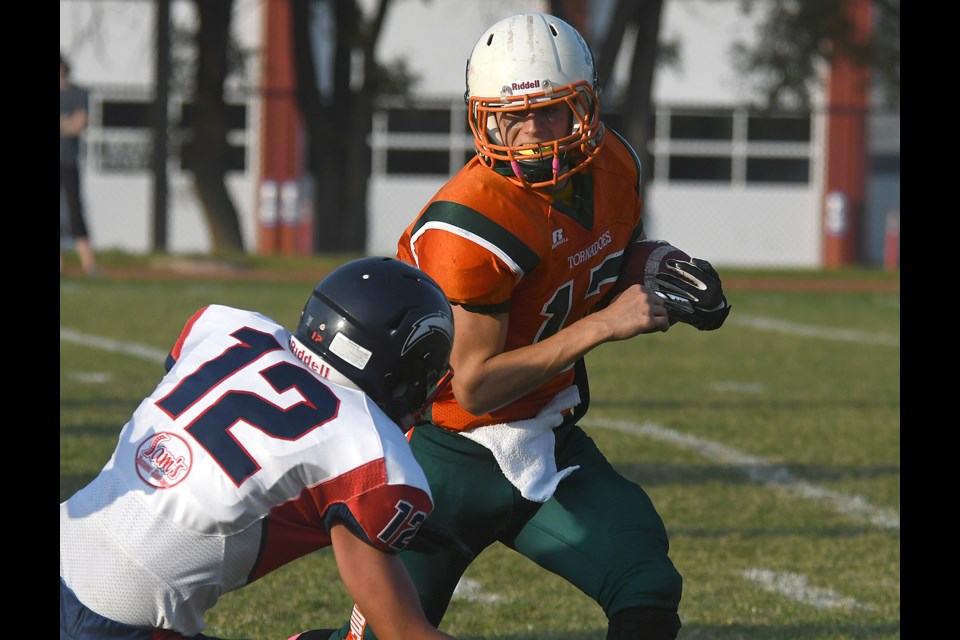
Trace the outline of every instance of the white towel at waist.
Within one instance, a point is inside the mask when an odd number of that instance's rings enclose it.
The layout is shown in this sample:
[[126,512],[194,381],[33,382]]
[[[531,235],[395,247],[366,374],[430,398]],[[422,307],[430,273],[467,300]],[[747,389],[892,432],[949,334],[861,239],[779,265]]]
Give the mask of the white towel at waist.
[[557,472],[555,453],[555,437],[552,430],[563,422],[562,412],[579,404],[581,400],[577,386],[571,386],[561,392],[542,408],[535,418],[485,426],[462,432],[463,436],[489,449],[506,477],[520,492],[525,499],[538,502],[546,502],[553,494],[559,482],[580,467],[575,465]]

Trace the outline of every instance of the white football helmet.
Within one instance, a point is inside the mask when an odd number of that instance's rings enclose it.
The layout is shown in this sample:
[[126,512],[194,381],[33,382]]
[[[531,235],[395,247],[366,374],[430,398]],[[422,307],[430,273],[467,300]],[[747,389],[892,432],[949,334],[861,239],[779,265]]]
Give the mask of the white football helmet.
[[[465,99],[469,113],[468,117],[479,158],[490,168],[502,162],[512,169],[511,179],[521,185],[536,188],[556,184],[589,164],[601,148],[603,129],[599,116],[599,90],[596,69],[591,50],[580,34],[567,23],[549,14],[532,13],[508,17],[491,26],[477,42],[467,62]],[[505,146],[499,132],[497,114],[543,108],[566,103],[573,114],[571,132],[564,137],[537,145]]]

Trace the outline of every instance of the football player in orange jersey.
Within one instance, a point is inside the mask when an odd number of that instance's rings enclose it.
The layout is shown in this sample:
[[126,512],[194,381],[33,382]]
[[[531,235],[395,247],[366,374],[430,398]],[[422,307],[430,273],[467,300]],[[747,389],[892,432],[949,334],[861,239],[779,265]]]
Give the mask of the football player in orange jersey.
[[[669,640],[677,637],[682,579],[670,558],[665,526],[645,490],[616,471],[577,422],[587,410],[589,395],[583,357],[598,345],[670,329],[669,308],[651,289],[633,285],[610,302],[604,297],[616,280],[626,246],[643,235],[640,161],[628,142],[600,121],[597,77],[591,51],[577,30],[546,13],[511,16],[491,26],[478,41],[467,63],[465,97],[478,155],[444,185],[399,238],[398,257],[418,266],[437,280],[454,307],[453,385],[433,403],[428,420],[412,429],[411,445],[428,478],[436,501],[431,520],[452,530],[477,554],[498,541],[572,583],[600,605],[609,620],[607,639]],[[428,618],[438,625],[470,560],[452,553],[426,554],[406,551],[400,555],[414,580]],[[711,306],[693,306],[702,329],[718,328],[729,310],[716,272],[704,266],[698,274]],[[332,638],[373,638],[362,613],[355,606],[351,622]]]

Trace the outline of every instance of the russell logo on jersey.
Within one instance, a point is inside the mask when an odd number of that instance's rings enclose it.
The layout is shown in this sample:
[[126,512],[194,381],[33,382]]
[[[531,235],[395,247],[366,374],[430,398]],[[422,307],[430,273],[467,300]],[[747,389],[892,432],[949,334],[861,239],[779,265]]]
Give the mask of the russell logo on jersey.
[[563,233],[563,229],[555,229],[552,233],[552,248],[555,249],[560,245],[566,242],[567,240]]

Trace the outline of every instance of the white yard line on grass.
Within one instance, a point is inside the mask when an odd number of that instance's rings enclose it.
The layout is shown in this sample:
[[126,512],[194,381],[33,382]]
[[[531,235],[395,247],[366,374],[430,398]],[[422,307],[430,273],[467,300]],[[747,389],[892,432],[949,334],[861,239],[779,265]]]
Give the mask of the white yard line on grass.
[[805,576],[787,572],[776,572],[769,570],[757,568],[752,568],[744,571],[743,576],[756,584],[766,591],[783,595],[792,600],[812,607],[818,610],[831,609],[851,609],[855,608],[872,609],[871,605],[864,605],[853,598],[842,596],[830,589],[812,587]]
[[459,582],[455,589],[453,596],[453,600],[464,600],[473,602],[490,603],[500,602],[505,598],[501,595],[496,593],[488,593],[482,590],[480,583],[475,580],[463,577]]
[[[900,532],[900,518],[896,512],[869,504],[863,497],[831,491],[794,477],[786,468],[772,465],[761,458],[743,453],[725,445],[649,423],[639,424],[626,421],[586,419],[586,425],[606,428],[656,440],[691,450],[713,461],[741,468],[751,481],[778,488],[802,497],[826,504],[843,515],[866,522],[876,527]],[[859,608],[872,608],[851,598],[842,596],[829,589],[810,587],[804,575],[752,568],[743,572],[744,577],[768,591],[780,594],[792,600],[818,609]]]
[[163,363],[169,353],[146,345],[125,342],[83,333],[69,328],[60,327],[60,340],[70,342],[89,347],[117,353],[121,353],[134,356],[143,359]]
[[591,418],[585,418],[585,425],[611,429],[672,444],[698,453],[704,457],[720,463],[740,468],[752,481],[781,489],[802,497],[827,504],[839,513],[868,523],[879,528],[900,531],[899,513],[869,504],[862,496],[849,495],[820,487],[796,477],[787,468],[774,465],[762,458],[743,453],[729,446],[649,423],[638,424],[633,422]]
[[829,340],[900,347],[900,337],[886,334],[808,325],[747,314],[732,314],[729,319],[731,323],[765,331]]
[[100,384],[104,384],[110,381],[111,377],[109,373],[101,371],[86,372],[76,371],[66,373],[68,379],[87,384],[97,385]]
[[758,383],[749,383],[733,381],[720,381],[710,384],[711,390],[723,392],[728,392],[750,394],[759,394],[764,393],[765,389],[763,385]]

